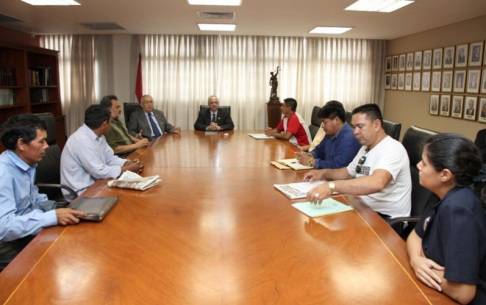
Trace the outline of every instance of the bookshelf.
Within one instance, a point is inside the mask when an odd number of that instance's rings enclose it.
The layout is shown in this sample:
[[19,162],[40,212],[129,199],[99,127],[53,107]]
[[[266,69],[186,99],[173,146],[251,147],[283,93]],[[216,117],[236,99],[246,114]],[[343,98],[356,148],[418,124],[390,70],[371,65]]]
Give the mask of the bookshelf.
[[66,142],[65,125],[65,118],[62,113],[62,109],[60,97],[58,62],[58,52],[51,50],[29,46],[16,45],[3,42],[0,42],[0,127],[10,116],[22,113],[36,113],[51,112],[56,119],[57,141],[58,145],[62,148]]

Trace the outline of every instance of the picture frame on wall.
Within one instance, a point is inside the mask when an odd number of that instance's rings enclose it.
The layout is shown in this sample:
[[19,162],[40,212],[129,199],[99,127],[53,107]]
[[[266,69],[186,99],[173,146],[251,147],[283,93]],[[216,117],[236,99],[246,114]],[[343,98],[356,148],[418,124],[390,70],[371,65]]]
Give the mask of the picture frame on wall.
[[422,69],[425,70],[430,70],[432,66],[432,50],[427,50],[423,51],[423,64]]
[[485,97],[481,97],[479,101],[478,116],[478,121],[481,122],[486,123],[486,99]]
[[464,119],[469,120],[476,120],[477,99],[477,97],[475,96],[468,96],[465,98],[464,109]]
[[429,71],[424,71],[426,72],[422,72],[422,91],[430,91],[430,84],[431,72]]
[[455,46],[449,46],[451,47],[446,47],[444,48],[443,61],[443,68],[446,69],[452,69],[454,66],[454,62]]
[[391,56],[387,56],[385,59],[385,70],[386,72],[390,72],[391,70]]
[[452,83],[453,76],[453,72],[451,71],[443,71],[442,74],[442,92],[452,92],[452,87],[453,81]]
[[468,62],[467,60],[468,54],[468,44],[461,44],[463,45],[458,45],[456,48],[456,54],[455,67],[457,68],[462,67],[466,67]]
[[468,79],[467,86],[467,93],[477,93],[479,92],[480,82],[479,83],[480,78],[480,74],[481,70],[479,69],[475,69],[473,70],[468,70],[468,74],[467,81]]
[[416,51],[414,54],[414,71],[419,70],[421,70],[422,64],[422,51]]
[[469,51],[470,49],[469,57],[469,61],[468,65],[471,67],[476,67],[481,66],[482,63],[483,49],[484,44],[482,40],[481,42],[479,42],[471,43],[470,46]]
[[441,71],[434,71],[432,74],[432,80],[431,87],[431,91],[436,92],[440,92],[441,86]]
[[443,48],[433,49],[433,69],[440,69],[442,68],[443,52]]
[[406,56],[406,71],[412,71],[413,69],[413,55],[415,54],[411,53],[407,53]]
[[389,90],[391,86],[391,76],[390,74],[386,74],[385,77],[385,89]]
[[413,91],[420,91],[420,90],[421,72],[414,72],[413,75]]
[[393,90],[397,90],[397,83],[398,79],[397,78],[397,74],[392,74],[391,79],[391,89]]
[[462,113],[464,96],[453,96],[452,100],[451,117],[460,118],[462,118]]
[[401,54],[400,56],[399,54],[399,71],[405,71],[406,65],[405,67],[406,63],[406,56],[405,54]]
[[405,77],[404,73],[400,73],[399,75],[398,73],[398,90],[404,90],[405,88]]
[[465,88],[465,84],[466,72],[465,70],[455,70],[454,73],[454,92],[464,92]]
[[392,70],[393,72],[398,71],[398,55],[396,55],[392,57]]
[[482,94],[486,94],[486,69],[483,69],[482,72],[482,79],[481,92]]
[[406,73],[405,76],[405,90],[407,91],[411,91],[412,89],[412,73]]
[[435,94],[430,96],[429,110],[429,114],[432,115],[438,115],[439,113],[439,95],[435,95]]
[[450,109],[451,95],[441,95],[440,100],[440,116],[450,116]]

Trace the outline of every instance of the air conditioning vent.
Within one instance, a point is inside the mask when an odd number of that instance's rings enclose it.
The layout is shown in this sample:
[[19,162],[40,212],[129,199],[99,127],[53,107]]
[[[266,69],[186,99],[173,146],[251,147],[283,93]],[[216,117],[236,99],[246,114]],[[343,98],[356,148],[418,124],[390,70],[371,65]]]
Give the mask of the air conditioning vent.
[[197,13],[200,19],[223,19],[228,20],[235,19],[235,13],[231,12],[202,12],[198,11],[198,13]]
[[84,27],[94,31],[116,30],[125,30],[125,29],[116,23],[80,23],[80,25],[84,26]]

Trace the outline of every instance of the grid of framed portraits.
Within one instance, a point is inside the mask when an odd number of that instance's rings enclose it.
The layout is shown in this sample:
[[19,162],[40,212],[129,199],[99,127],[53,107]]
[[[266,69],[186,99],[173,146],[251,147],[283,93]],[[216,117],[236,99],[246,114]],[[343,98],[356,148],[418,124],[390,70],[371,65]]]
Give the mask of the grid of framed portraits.
[[429,103],[429,115],[445,116],[486,123],[486,48],[485,41],[474,42],[395,55],[386,57],[385,64],[385,89],[415,92],[431,92]]

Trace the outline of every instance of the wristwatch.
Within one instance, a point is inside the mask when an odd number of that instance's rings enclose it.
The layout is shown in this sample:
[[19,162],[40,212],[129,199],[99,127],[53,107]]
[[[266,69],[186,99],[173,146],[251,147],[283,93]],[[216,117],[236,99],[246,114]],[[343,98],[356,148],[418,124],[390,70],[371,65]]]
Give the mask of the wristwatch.
[[332,193],[336,192],[336,185],[332,182],[328,182],[328,185]]

